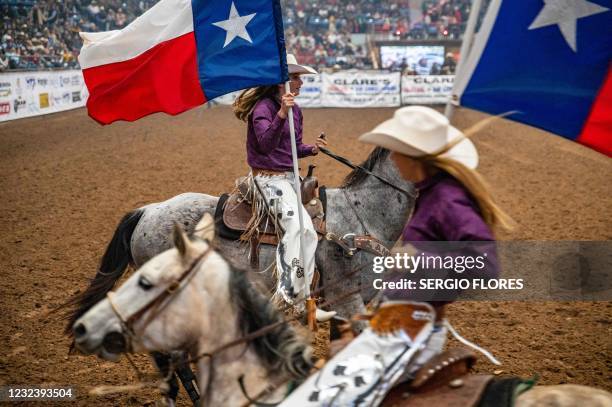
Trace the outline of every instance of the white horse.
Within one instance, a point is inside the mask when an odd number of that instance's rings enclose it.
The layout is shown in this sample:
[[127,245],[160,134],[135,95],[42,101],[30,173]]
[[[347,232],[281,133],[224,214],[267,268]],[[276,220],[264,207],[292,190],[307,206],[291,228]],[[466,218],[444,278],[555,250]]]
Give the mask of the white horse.
[[[248,405],[254,398],[260,403],[280,402],[286,394],[292,381],[306,378],[312,365],[309,349],[288,324],[282,324],[282,317],[261,294],[254,290],[242,271],[233,268],[210,244],[214,235],[214,224],[211,216],[205,216],[196,227],[194,235],[190,238],[176,225],[174,232],[174,247],[156,256],[141,267],[116,292],[111,293],[75,322],[73,328],[77,349],[114,361],[121,352],[141,352],[186,350],[197,363],[199,387],[206,405],[217,406],[235,406]],[[574,385],[541,386],[520,395],[515,405],[520,407],[551,406],[612,406],[612,394],[598,389]]]

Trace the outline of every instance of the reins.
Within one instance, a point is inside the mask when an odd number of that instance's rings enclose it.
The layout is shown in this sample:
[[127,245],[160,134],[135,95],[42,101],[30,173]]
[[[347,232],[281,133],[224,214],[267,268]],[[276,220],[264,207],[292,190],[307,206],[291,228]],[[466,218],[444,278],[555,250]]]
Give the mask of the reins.
[[[133,349],[133,343],[136,339],[133,329],[133,324],[149,310],[158,310],[162,304],[184,286],[183,282],[190,276],[194,275],[200,263],[213,250],[213,246],[210,242],[208,248],[195,259],[181,274],[178,278],[173,281],[162,291],[133,314],[126,318],[118,308],[113,298],[113,292],[106,293],[112,310],[119,320],[124,332],[126,340],[126,351]],[[288,319],[283,319],[272,324],[267,325],[257,330],[219,346],[211,351],[200,353],[195,357],[187,359],[187,363],[194,363],[203,358],[210,358],[210,370],[206,386],[202,394],[207,400],[210,395],[209,390],[214,377],[214,356],[226,350],[244,343],[248,343],[273,331],[279,327],[299,319],[299,315]],[[345,281],[349,277],[360,271],[365,264],[341,276],[336,280],[325,286],[320,287],[311,293],[317,294],[325,289],[329,289]],[[355,289],[331,301],[324,302],[321,306],[325,307],[333,304],[357,293],[361,290]],[[128,358],[138,377],[142,382],[142,374],[132,360]],[[284,311],[305,301],[305,299],[300,299],[293,304],[279,311]],[[259,398],[273,390],[276,386],[268,388],[266,392],[258,394],[255,398]],[[252,403],[257,401],[249,398],[242,383],[244,396]],[[167,379],[174,370],[171,366]],[[148,322],[156,314],[147,317]]]
[[[281,326],[299,319],[300,315],[279,321],[273,324],[267,325],[251,333],[222,345],[209,352],[204,352],[188,360],[188,363],[194,363],[203,358],[208,358],[210,366],[207,383],[205,388],[202,393],[208,399],[210,387],[214,378],[214,356],[219,353],[243,343],[247,343],[253,340],[269,333]],[[361,291],[361,288],[350,291],[331,301],[324,302],[321,307],[332,305]],[[240,384],[240,377],[239,382],[244,397],[249,401],[247,405],[254,404],[264,406],[270,406],[278,404],[265,404],[257,402],[257,400],[249,397],[243,384]],[[271,392],[274,388],[270,389],[268,386],[265,393]],[[262,397],[258,394],[257,398]]]
[[[126,344],[127,350],[132,349],[132,343],[135,338],[132,325],[148,311],[152,309],[157,310],[164,301],[171,296],[180,288],[182,283],[196,268],[202,260],[210,254],[213,248],[210,243],[206,250],[202,253],[192,262],[188,268],[184,270],[178,278],[173,281],[162,291],[133,314],[126,319],[122,314],[116,305],[113,298],[114,293],[110,290],[106,295],[112,310],[119,320],[126,334],[128,340]],[[150,320],[154,314],[147,319]]]
[[415,191],[409,191],[406,189],[398,186],[381,176],[376,174],[362,166],[354,164],[348,159],[332,152],[327,148],[323,147],[319,147],[319,150],[330,157],[352,169],[358,169],[373,177],[377,179],[381,182],[389,186],[411,198],[415,198]]
[[[210,351],[201,353],[194,358],[189,358],[188,363],[194,363],[204,357],[211,357],[218,353],[243,343],[249,342],[262,336],[266,335],[275,329],[283,325],[294,321],[300,318],[300,315],[289,319],[284,319],[268,325],[241,337],[220,346]],[[336,281],[326,286],[323,286],[311,292],[314,296],[325,289],[329,289],[340,283],[344,282],[346,278],[351,276],[360,271],[365,265],[363,265],[348,273],[344,274]],[[320,304],[320,307],[328,306],[357,293],[361,289],[356,289],[344,294],[337,298]],[[293,307],[306,301],[306,299],[299,299],[295,304],[288,306],[278,311],[281,312],[285,311]]]

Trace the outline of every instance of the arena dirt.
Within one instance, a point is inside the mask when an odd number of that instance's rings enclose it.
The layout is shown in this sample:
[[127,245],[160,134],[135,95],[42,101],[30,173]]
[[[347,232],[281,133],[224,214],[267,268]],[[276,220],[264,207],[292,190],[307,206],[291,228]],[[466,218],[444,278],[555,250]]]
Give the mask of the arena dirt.
[[[125,358],[116,364],[84,356],[66,356],[70,340],[62,335],[63,322],[45,315],[75,293],[84,289],[121,216],[130,209],[188,191],[219,194],[230,189],[235,178],[247,172],[244,144],[246,126],[233,117],[229,108],[200,108],[174,118],[160,114],[132,123],[117,123],[103,128],[88,117],[84,109],[64,113],[0,124],[0,273],[2,280],[0,302],[0,384],[51,384],[77,386],[77,405],[141,405],[155,401],[156,393],[150,389],[98,397],[86,395],[94,385],[129,385],[137,380]],[[491,185],[500,203],[519,222],[516,231],[500,235],[501,239],[536,240],[609,240],[611,236],[611,160],[573,142],[512,122],[500,121],[474,138],[481,154],[480,169]],[[491,302],[454,304],[448,314],[461,334],[493,352],[504,362],[503,373],[530,377],[538,373],[541,384],[578,383],[612,389],[611,359],[612,307],[611,303],[514,303]],[[357,142],[356,137],[393,113],[393,109],[305,110],[305,140],[311,143],[320,131],[328,133],[331,149],[356,161],[365,158],[370,148]],[[323,156],[312,159],[318,166],[317,172],[323,184],[337,185],[348,169]],[[463,129],[484,116],[464,110],[456,115],[457,126]],[[489,372],[499,369],[481,359],[476,371]],[[142,370],[152,371],[146,356],[137,356],[136,361]],[[325,350],[325,337],[317,340],[318,351]]]

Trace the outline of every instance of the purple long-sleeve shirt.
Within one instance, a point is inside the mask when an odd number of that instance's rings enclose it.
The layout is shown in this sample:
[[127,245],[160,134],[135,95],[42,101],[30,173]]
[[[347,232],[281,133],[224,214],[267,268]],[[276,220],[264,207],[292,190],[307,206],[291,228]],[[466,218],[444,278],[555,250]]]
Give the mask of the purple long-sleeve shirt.
[[[460,183],[447,173],[440,172],[414,185],[419,193],[413,216],[405,226],[401,238],[403,242],[412,244],[417,250],[417,254],[449,256],[482,256],[484,252],[488,253],[484,257],[484,268],[468,270],[460,274],[452,272],[440,277],[473,279],[477,278],[490,279],[499,276],[499,267],[495,242],[492,231],[482,218],[476,203],[468,192]],[[385,296],[395,299],[423,300],[412,290],[385,290]],[[429,298],[445,298],[435,303],[441,303],[454,299],[459,293],[459,289],[455,293],[445,292],[440,297],[428,291]],[[389,280],[397,280],[405,273],[395,273]],[[475,242],[473,243],[452,243],[445,247],[440,242]],[[420,276],[437,277],[424,271]]]
[[[280,103],[273,98],[264,98],[257,102],[248,121],[247,144],[247,160],[250,168],[264,169],[278,171],[293,171],[289,123],[288,119],[282,119],[277,114],[280,108]],[[313,155],[312,150],[314,146],[302,143],[303,117],[300,107],[295,104],[293,108],[297,151],[299,158]]]

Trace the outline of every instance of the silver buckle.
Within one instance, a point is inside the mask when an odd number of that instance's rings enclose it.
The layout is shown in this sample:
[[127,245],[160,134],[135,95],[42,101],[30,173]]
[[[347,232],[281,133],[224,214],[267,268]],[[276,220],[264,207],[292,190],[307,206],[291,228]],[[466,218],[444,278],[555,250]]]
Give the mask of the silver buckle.
[[354,233],[347,233],[340,239],[345,243],[348,248],[346,255],[350,257],[354,255],[357,251],[358,250],[355,245],[355,240],[356,234]]

